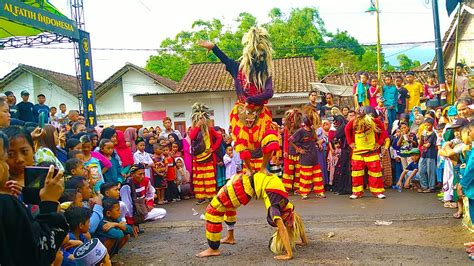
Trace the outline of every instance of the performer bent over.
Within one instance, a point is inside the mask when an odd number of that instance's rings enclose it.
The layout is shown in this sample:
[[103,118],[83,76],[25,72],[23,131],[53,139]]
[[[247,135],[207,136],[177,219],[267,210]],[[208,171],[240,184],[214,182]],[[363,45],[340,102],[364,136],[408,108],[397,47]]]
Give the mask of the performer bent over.
[[193,125],[189,133],[191,141],[193,160],[193,186],[198,205],[204,202],[206,198],[210,200],[216,193],[216,171],[215,167],[216,163],[215,156],[215,151],[220,147],[222,140],[222,136],[215,131],[213,127],[208,126],[209,114],[208,108],[205,104],[195,103],[193,107],[192,121]]
[[300,166],[299,159],[299,155],[296,151],[295,147],[289,143],[289,139],[301,126],[301,119],[302,113],[297,109],[290,109],[285,113],[284,136],[283,146],[284,152],[283,151],[284,163],[283,182],[287,192],[292,190],[296,193],[299,189]]
[[250,160],[255,159],[252,155],[252,151],[260,149],[263,154],[260,166],[256,171],[267,172],[266,167],[271,157],[273,152],[279,149],[277,131],[272,126],[272,116],[270,110],[265,106],[269,100],[273,95],[272,80],[271,76],[273,70],[272,49],[268,34],[265,29],[257,27],[252,27],[244,36],[242,40],[244,47],[240,63],[229,58],[215,45],[211,42],[207,41],[200,41],[198,45],[212,51],[225,65],[227,70],[232,76],[234,80],[235,88],[238,99],[230,115],[231,134],[235,143],[235,150],[240,153],[240,157],[244,161],[247,174],[253,172],[255,167]]
[[[236,210],[239,206],[247,204],[252,197],[263,200],[267,210],[267,220],[270,225],[277,228],[277,232],[271,238],[269,248],[276,254],[281,254],[286,251],[286,254],[275,256],[275,259],[284,260],[291,259],[293,256],[292,249],[295,244],[295,240],[301,239],[301,244],[306,245],[308,241],[304,231],[304,226],[301,219],[294,211],[294,206],[289,202],[288,195],[280,179],[274,175],[267,175],[263,173],[257,173],[252,175],[240,174],[234,175],[218,193],[207,207],[205,216],[206,224],[206,237],[208,241],[209,248],[197,254],[196,257],[203,257],[216,256],[220,255],[219,247],[221,243],[226,244],[235,244],[234,233],[234,225],[236,222]],[[221,240],[222,223],[223,221],[227,223],[228,233],[226,238]]]
[[356,119],[349,121],[345,128],[347,143],[352,147],[352,192],[351,199],[356,199],[362,197],[364,190],[364,184],[365,168],[368,167],[369,183],[369,187],[372,194],[380,199],[385,198],[384,192],[385,192],[383,180],[380,153],[380,147],[384,145],[387,134],[382,123],[379,119],[375,119],[372,114],[374,113],[373,108],[369,106],[364,106],[359,108]]

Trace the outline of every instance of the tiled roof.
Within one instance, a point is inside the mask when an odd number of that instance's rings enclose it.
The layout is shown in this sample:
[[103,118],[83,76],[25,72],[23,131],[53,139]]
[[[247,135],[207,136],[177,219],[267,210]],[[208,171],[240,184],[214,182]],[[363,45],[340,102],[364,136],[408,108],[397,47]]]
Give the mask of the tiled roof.
[[[310,82],[316,82],[316,71],[314,61],[312,57],[294,57],[290,58],[274,59],[273,89],[275,93],[283,93],[306,92],[311,89]],[[209,92],[230,91],[234,90],[233,80],[231,76],[225,69],[224,63],[200,63],[191,65],[183,79],[178,83],[177,93],[200,92]]]
[[[76,76],[69,75],[28,65],[21,64],[13,70],[2,79],[0,81],[0,89],[4,87],[15,79],[19,76],[25,71],[44,79],[50,82],[63,89],[67,92],[76,97],[81,97],[81,89],[76,77]],[[100,85],[100,82],[95,82],[96,87]]]
[[174,91],[177,86],[177,82],[174,81],[156,74],[135,65],[131,63],[126,63],[126,65],[120,69],[111,76],[106,80],[98,87],[96,89],[96,96],[99,97],[103,95],[115,84],[120,81],[121,77],[131,69],[135,70],[151,78],[157,83],[162,85]]
[[[332,75],[328,76],[321,81],[323,83],[339,85],[353,86],[357,82],[359,78],[357,73],[348,73],[346,74],[340,74]],[[417,80],[422,83],[427,83],[428,74],[437,74],[436,70],[425,70],[423,71],[413,71]],[[406,71],[394,71],[392,72],[383,72],[382,77],[385,75],[390,75],[393,79],[397,76],[405,76]],[[445,69],[445,75],[452,75],[452,69]],[[368,75],[377,77],[377,73],[372,72]]]

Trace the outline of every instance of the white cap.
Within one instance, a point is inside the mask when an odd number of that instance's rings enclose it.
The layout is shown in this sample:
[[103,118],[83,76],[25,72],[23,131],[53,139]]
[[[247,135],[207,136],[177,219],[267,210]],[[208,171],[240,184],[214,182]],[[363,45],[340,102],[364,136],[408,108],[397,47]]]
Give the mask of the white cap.
[[106,248],[96,237],[90,240],[77,247],[73,254],[75,261],[76,265],[83,266],[90,266],[95,265],[99,262],[106,256],[107,252]]

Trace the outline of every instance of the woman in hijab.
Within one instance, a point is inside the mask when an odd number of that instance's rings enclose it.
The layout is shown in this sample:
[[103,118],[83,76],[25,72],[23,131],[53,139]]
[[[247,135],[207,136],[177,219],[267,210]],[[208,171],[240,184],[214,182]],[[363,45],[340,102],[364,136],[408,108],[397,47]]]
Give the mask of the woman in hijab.
[[155,136],[149,134],[145,140],[145,151],[151,155],[154,154],[154,150],[153,146],[156,142]]
[[[185,136],[182,141],[182,150],[184,162],[186,168],[190,173],[190,179],[192,179],[192,164],[191,145],[191,140],[189,136],[189,132],[191,128],[190,126]],[[192,180],[190,180],[191,183],[190,183],[192,187]],[[191,186],[191,190],[192,192],[192,188]]]
[[143,138],[141,139],[146,139],[148,136],[148,129],[143,127],[139,129],[138,132],[138,137]]
[[182,152],[183,146],[182,140],[180,140],[176,133],[171,133],[168,135],[168,139],[171,147],[171,144],[176,143],[178,146],[178,150]]
[[115,129],[110,127],[103,129],[101,136],[100,134],[99,143],[100,144],[101,139],[110,139],[114,144],[114,146],[117,145],[117,134]]
[[116,131],[117,135],[117,145],[115,145],[115,150],[120,159],[122,163],[122,174],[124,175],[128,175],[130,167],[134,164],[134,162],[133,155],[131,150],[127,145],[125,139],[124,133],[122,131],[118,130]]
[[132,153],[136,152],[136,146],[135,141],[137,138],[137,129],[132,127],[130,127],[125,130],[124,135],[126,143],[127,146],[131,149]]
[[352,192],[351,167],[350,169],[351,157],[351,150],[347,142],[344,130],[347,122],[343,116],[338,115],[334,119],[334,126],[336,130],[334,137],[331,144],[334,148],[334,157],[338,156],[337,162],[335,162],[334,173],[333,187],[333,191],[338,195],[342,195],[351,194]]

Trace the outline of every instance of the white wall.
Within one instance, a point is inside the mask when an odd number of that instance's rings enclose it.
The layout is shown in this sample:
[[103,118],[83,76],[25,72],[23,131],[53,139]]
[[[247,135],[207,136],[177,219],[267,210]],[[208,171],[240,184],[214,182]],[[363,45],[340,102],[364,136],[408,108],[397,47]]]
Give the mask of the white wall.
[[131,70],[122,76],[123,92],[125,112],[137,112],[141,111],[141,103],[133,101],[133,95],[140,94],[151,93],[149,94],[158,93],[164,93],[171,92],[171,90],[161,85],[155,83],[154,80],[147,76],[142,73],[132,70]]
[[[150,111],[166,111],[166,116],[171,117],[173,122],[180,121],[185,121],[188,128],[191,124],[191,119],[192,105],[196,102],[204,103],[212,110],[214,110],[214,116],[212,117],[215,125],[227,129],[229,126],[229,115],[236,98],[234,93],[195,93],[191,94],[183,94],[155,96],[145,96],[135,97],[135,101],[141,101],[142,110],[143,112]],[[147,127],[159,125],[162,128],[162,120],[155,120],[153,121],[143,121],[143,125]],[[174,112],[185,112],[185,118],[174,118]]]
[[98,115],[107,114],[116,114],[125,112],[124,105],[124,96],[122,92],[122,84],[123,83],[119,82],[103,95],[99,98],[96,99],[96,109]]
[[25,90],[29,90],[30,96],[29,101],[36,104],[37,102],[37,94],[44,94],[46,97],[46,105],[51,106],[56,106],[59,110],[59,104],[64,103],[66,104],[68,109],[79,109],[78,99],[61,88],[55,85],[48,81],[33,75],[27,72],[25,72],[4,87],[3,91],[12,91],[15,95],[17,99],[17,103],[22,102],[21,95],[21,91]]
[[172,91],[165,87],[155,83],[153,79],[132,69],[127,72],[121,77],[121,81],[106,93],[96,100],[97,110],[97,114],[112,114],[136,112],[141,112],[141,102],[133,102],[133,95],[149,93],[151,94],[156,93],[166,93]]

